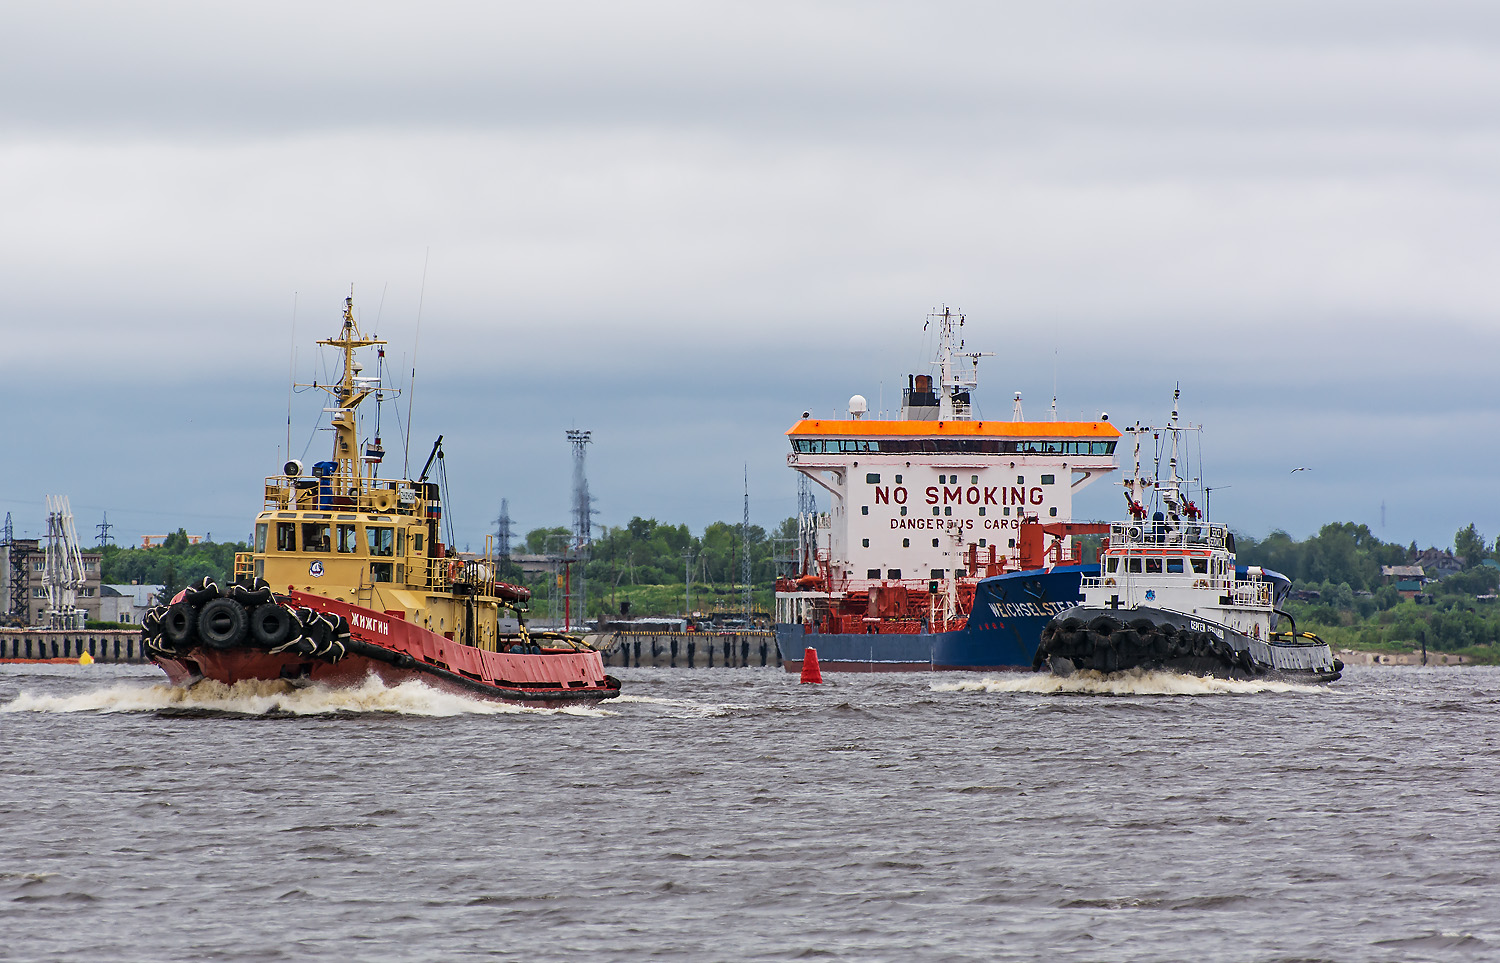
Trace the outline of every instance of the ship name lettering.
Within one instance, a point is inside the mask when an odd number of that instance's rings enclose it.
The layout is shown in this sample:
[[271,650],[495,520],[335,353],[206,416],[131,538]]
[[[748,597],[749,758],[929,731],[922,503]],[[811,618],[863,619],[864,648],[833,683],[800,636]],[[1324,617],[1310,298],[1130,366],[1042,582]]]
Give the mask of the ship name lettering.
[[352,626],[361,629],[386,635],[390,634],[388,623],[377,620],[359,613],[351,613],[349,620]]

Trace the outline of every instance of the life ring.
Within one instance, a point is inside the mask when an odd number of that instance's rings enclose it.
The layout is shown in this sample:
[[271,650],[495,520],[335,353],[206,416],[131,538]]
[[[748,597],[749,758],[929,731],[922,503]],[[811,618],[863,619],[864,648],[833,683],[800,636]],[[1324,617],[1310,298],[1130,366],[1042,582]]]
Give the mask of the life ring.
[[460,560],[456,559],[451,559],[447,567],[448,581],[455,582],[459,580],[459,576],[462,570],[462,564]]
[[1112,587],[1117,584],[1115,578],[1106,578],[1103,584],[1107,587]]
[[1198,579],[1193,584],[1194,589],[1204,589],[1208,588],[1208,582],[1204,579]]
[[372,503],[374,508],[380,512],[388,512],[394,507],[395,501],[395,497],[394,493],[387,489],[381,489],[375,491],[372,496]]

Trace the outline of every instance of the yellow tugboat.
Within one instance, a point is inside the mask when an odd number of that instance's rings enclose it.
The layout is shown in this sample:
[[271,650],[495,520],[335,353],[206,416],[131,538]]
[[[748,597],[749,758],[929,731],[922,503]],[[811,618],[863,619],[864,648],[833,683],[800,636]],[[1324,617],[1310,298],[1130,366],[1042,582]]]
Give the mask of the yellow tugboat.
[[373,395],[396,393],[380,387],[380,376],[364,377],[354,352],[386,343],[360,332],[347,298],[340,336],[317,343],[343,352],[343,372],[336,385],[312,385],[332,395],[333,453],[308,473],[296,459],[265,481],[263,509],[255,520],[253,552],[237,554],[233,583],[224,586],[205,578],[142,620],[146,649],[175,684],[192,684],[206,677],[223,682],[286,679],[298,684],[359,685],[372,673],[389,685],[417,678],[434,686],[483,697],[546,707],[618,696],[619,681],[605,674],[600,654],[576,638],[554,633],[530,633],[523,622],[530,590],[496,580],[487,558],[463,559],[441,541],[441,489],[426,477],[442,455],[440,436],[417,480],[378,478],[383,452],[378,435],[361,451],[355,410]]

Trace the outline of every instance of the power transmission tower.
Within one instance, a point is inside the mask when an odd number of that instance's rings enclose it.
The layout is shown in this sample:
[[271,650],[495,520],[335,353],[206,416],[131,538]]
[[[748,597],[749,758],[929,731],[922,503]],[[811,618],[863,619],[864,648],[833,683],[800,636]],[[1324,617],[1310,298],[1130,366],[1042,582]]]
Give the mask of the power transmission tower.
[[497,558],[502,559],[508,559],[512,552],[513,522],[508,510],[508,498],[502,498],[500,514],[495,521],[497,526],[495,543]]
[[107,522],[107,512],[103,512],[103,521],[95,527],[100,531],[98,544],[101,548],[108,543],[114,541],[113,537],[108,533],[114,526]]

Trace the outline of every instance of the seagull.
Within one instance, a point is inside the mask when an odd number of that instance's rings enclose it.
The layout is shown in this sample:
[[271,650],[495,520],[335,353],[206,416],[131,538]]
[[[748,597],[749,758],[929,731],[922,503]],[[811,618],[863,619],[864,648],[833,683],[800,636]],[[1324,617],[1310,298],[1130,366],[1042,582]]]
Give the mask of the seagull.
[[1292,469],[1290,473],[1293,473],[1310,470],[1308,467],[1300,467]]

